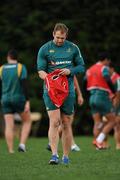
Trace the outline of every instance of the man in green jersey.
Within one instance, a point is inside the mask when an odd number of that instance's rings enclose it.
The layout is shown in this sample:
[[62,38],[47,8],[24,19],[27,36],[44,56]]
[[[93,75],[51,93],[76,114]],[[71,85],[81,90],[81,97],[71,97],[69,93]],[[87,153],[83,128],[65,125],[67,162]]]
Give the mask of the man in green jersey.
[[[77,101],[78,105],[82,106],[80,105],[82,105],[84,101],[80,87],[76,76],[74,76],[74,84],[75,90],[77,97]],[[73,132],[72,134],[71,149],[71,151],[77,151],[75,152],[80,151],[80,148],[79,147],[75,142],[73,135]],[[59,138],[61,138],[62,134],[62,129],[60,124],[59,131]],[[47,150],[51,151],[50,141],[49,144],[47,146]],[[71,127],[72,125],[74,120],[74,116],[71,122]],[[48,132],[49,134],[49,131]]]
[[59,124],[63,123],[62,124],[62,136],[63,156],[62,161],[65,165],[69,163],[69,159],[68,157],[71,145],[71,139],[72,135],[71,128],[71,122],[73,118],[74,110],[75,96],[75,92],[73,78],[75,74],[79,73],[83,73],[85,70],[84,66],[84,62],[79,49],[75,44],[71,42],[66,40],[68,33],[68,29],[65,24],[59,23],[57,23],[54,28],[53,33],[53,40],[50,41],[43,45],[40,49],[38,53],[37,62],[37,67],[39,75],[40,78],[44,80],[46,79],[47,74],[57,69],[61,69],[61,71],[60,75],[62,76],[66,75],[68,80],[69,88],[69,92],[68,96],[60,108],[56,107],[54,103],[51,100],[48,94],[48,91],[44,83],[44,92],[43,96],[46,108],[49,118],[50,122],[49,133],[49,138],[51,146],[52,152],[52,157],[49,162],[51,164],[58,164],[59,161],[57,152],[58,140],[58,132]]
[[[110,63],[110,58],[108,53],[106,52],[102,52],[101,54],[100,52],[98,59],[99,59],[97,63],[93,64],[86,72],[87,89],[90,93],[90,95],[89,102],[94,122],[94,126],[93,130],[94,138],[93,144],[95,145],[97,149],[101,149],[105,148],[104,145],[104,141],[111,130],[114,127],[115,123],[115,116],[112,110],[113,110],[112,102],[111,101],[109,97],[109,93],[111,92],[115,93],[114,87],[110,78],[110,75],[108,66]],[[108,122],[103,127],[102,117],[105,116],[108,120]]]
[[10,153],[14,153],[13,141],[14,139],[14,113],[19,113],[21,117],[22,121],[22,126],[20,139],[20,143],[18,149],[18,151],[24,152],[26,151],[25,146],[26,141],[30,131],[31,126],[30,113],[30,105],[28,93],[27,80],[27,71],[25,66],[24,65],[17,62],[18,55],[16,50],[13,49],[8,52],[7,57],[7,63],[3,65],[0,67],[1,95],[1,99],[2,111],[4,116],[5,122],[5,136],[8,147],[9,154]]

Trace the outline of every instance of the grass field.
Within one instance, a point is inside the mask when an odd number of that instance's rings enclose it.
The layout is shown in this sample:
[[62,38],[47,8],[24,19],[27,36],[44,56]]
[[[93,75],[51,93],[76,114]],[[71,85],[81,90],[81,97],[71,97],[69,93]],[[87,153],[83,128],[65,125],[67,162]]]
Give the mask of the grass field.
[[[29,138],[27,145],[29,151],[25,153],[21,153],[17,152],[18,139],[16,140],[15,145],[16,152],[13,154],[8,154],[6,147],[5,140],[0,138],[0,180],[43,180],[41,179],[50,180],[100,180],[98,179],[105,180],[120,180],[120,151],[115,150],[115,144],[113,138],[110,138],[111,149],[107,150],[99,151],[95,150],[93,146],[91,145],[92,137],[76,137],[76,142],[81,148],[81,152],[70,152],[70,165],[67,167],[61,164],[57,165],[48,165],[48,162],[52,154],[46,150],[46,146],[48,141],[47,138]],[[59,156],[61,157],[62,155],[61,144],[59,150]]]

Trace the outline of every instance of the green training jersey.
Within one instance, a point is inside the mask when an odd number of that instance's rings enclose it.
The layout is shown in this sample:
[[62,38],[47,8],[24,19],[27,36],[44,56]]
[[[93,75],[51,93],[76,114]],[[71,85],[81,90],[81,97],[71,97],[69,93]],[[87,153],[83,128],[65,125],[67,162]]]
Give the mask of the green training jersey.
[[27,71],[25,66],[23,65],[22,64],[22,68],[20,76],[18,76],[18,63],[12,64],[7,63],[9,64],[4,64],[2,70],[1,76],[2,86],[2,96],[1,100],[4,101],[13,101],[17,99],[24,100],[25,100],[25,96],[24,95],[23,90],[20,84],[20,79],[24,79],[27,78]]
[[48,73],[49,73],[55,70],[55,69],[59,69],[66,68],[70,69],[71,74],[68,76],[69,88],[70,91],[74,91],[73,76],[78,73],[84,72],[85,71],[84,62],[83,58],[79,49],[75,44],[69,41],[65,40],[64,44],[62,46],[58,46],[51,40],[42,46],[39,50],[37,60],[37,70],[40,71],[42,70]]

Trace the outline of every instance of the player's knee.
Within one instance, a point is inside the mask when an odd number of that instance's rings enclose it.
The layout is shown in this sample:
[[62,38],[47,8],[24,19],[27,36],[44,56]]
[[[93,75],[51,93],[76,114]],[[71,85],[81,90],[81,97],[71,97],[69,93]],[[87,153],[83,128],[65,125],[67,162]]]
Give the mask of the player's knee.
[[71,122],[69,121],[63,121],[63,130],[67,129],[71,126]]
[[60,124],[59,120],[57,120],[53,122],[52,121],[51,126],[54,128],[59,128]]

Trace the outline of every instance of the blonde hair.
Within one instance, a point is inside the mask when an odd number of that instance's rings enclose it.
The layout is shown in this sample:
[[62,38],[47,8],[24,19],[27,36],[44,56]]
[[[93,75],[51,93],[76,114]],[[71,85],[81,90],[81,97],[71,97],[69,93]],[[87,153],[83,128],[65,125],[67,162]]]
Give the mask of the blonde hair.
[[68,28],[65,24],[61,23],[56,23],[53,31],[55,34],[56,31],[60,31],[64,33],[68,34]]

